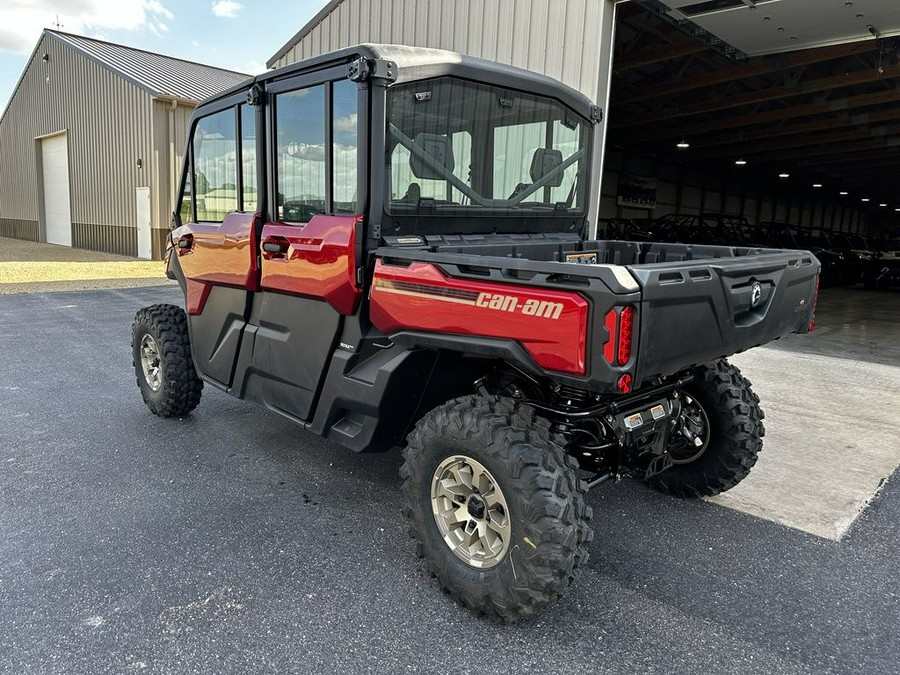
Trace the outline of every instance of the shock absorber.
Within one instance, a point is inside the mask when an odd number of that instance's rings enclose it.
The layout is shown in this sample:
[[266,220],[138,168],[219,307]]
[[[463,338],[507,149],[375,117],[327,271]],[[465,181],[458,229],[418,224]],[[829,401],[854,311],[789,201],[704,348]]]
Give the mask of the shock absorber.
[[581,409],[587,406],[589,402],[589,395],[586,391],[565,385],[560,385],[554,389],[554,402],[562,408],[574,410]]

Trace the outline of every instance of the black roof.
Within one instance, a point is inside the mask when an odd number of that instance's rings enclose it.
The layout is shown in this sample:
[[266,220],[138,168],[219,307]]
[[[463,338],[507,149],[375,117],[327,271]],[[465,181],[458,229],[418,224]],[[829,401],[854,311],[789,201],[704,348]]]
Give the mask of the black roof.
[[[580,92],[550,77],[520,68],[445,50],[390,44],[360,44],[287,65],[260,75],[252,80],[258,82],[268,82],[344,63],[349,63],[361,57],[367,59],[387,62],[393,64],[391,76],[398,83],[450,75],[539,94],[558,99],[588,119],[593,119],[596,109],[593,103]],[[210,101],[232,94],[248,86],[249,81],[224,92]]]

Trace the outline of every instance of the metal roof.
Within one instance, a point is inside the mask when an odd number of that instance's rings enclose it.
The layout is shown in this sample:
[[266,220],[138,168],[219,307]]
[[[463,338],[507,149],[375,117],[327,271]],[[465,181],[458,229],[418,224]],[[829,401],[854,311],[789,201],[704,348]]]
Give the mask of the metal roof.
[[95,39],[46,29],[45,33],[52,38],[75,49],[97,63],[115,72],[155,96],[167,96],[198,101],[211,96],[249,79],[249,75],[158,54]]

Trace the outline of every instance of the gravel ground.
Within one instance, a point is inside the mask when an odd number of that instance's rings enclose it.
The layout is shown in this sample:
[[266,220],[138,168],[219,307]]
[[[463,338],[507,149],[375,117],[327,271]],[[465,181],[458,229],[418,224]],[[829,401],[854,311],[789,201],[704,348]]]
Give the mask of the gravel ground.
[[0,237],[0,294],[11,294],[50,291],[81,290],[107,288],[121,288],[173,284],[166,277],[163,263],[159,261],[146,261],[128,257],[61,246]]

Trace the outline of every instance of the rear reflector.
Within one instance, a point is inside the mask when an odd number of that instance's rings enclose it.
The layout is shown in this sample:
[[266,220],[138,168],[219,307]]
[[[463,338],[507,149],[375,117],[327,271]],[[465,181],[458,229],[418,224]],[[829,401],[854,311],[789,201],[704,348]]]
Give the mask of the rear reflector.
[[630,393],[632,389],[633,379],[631,374],[627,373],[621,375],[618,379],[617,384],[617,388],[618,392],[623,394]]
[[617,361],[618,365],[623,366],[631,359],[635,309],[631,306],[627,306],[622,309],[620,317],[618,346],[617,355]]

